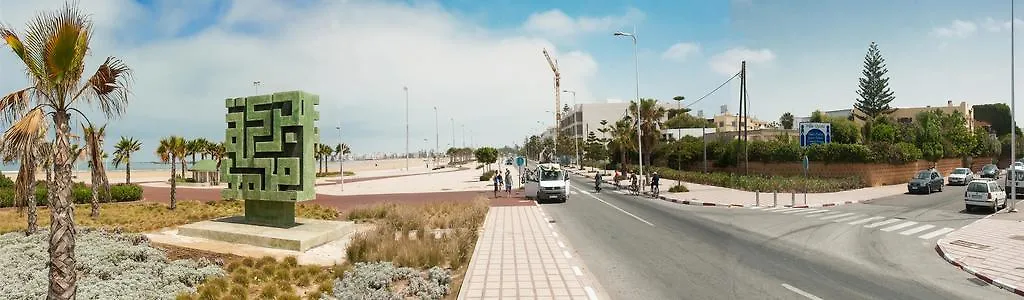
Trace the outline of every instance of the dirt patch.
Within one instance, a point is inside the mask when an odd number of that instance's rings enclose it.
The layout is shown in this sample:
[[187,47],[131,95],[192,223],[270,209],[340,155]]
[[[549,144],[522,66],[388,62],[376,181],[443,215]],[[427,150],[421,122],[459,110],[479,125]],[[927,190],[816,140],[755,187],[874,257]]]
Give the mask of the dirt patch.
[[242,258],[241,256],[200,250],[159,243],[150,244],[154,247],[165,251],[167,257],[171,260],[190,259],[197,260],[201,258],[205,258],[216,263],[223,266],[227,262]]

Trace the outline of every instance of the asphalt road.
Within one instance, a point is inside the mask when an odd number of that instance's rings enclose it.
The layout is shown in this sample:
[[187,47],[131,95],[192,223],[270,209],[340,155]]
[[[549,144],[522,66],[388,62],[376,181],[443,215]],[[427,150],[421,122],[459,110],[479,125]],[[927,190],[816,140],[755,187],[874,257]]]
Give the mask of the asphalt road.
[[[614,299],[1011,299],[1015,296],[985,284],[944,262],[934,251],[935,240],[866,228],[812,217],[743,208],[717,208],[688,206],[615,193],[610,186],[598,194],[593,194],[592,179],[572,178],[575,192],[566,203],[542,204],[542,208],[550,215],[607,294]],[[962,213],[962,187],[947,187],[946,191],[930,195],[900,195],[863,204],[848,205],[835,208],[853,216],[901,217],[941,228],[957,228],[985,215]]]

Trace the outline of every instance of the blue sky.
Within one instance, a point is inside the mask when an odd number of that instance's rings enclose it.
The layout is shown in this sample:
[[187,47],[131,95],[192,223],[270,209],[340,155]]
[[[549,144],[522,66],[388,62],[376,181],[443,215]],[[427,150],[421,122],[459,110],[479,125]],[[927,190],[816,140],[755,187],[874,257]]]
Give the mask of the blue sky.
[[[851,107],[864,54],[870,41],[877,41],[889,66],[895,106],[944,105],[948,99],[976,104],[1009,101],[1009,61],[1008,2],[1002,1],[761,1],[757,0],[707,1],[410,1],[248,0],[244,1],[96,0],[81,2],[81,8],[94,16],[96,33],[88,68],[94,68],[107,54],[119,57],[135,70],[132,102],[125,117],[109,120],[108,135],[131,135],[144,140],[143,159],[150,159],[159,138],[172,134],[219,139],[223,136],[223,99],[256,93],[253,81],[262,81],[261,92],[301,89],[321,95],[321,123],[324,142],[337,143],[339,132],[332,129],[340,123],[342,139],[358,153],[402,151],[405,146],[405,112],[403,86],[409,86],[411,150],[450,146],[454,119],[456,145],[462,146],[462,126],[477,146],[512,144],[539,130],[536,121],[552,122],[544,111],[552,108],[551,72],[540,50],[547,48],[560,63],[563,88],[577,91],[578,102],[628,101],[634,97],[633,49],[628,39],[612,37],[612,31],[638,29],[640,95],[667,101],[678,94],[688,97],[684,105],[700,97],[738,71],[740,60],[748,60],[748,88],[753,116],[774,121],[783,111],[805,116],[815,109],[839,109]],[[0,1],[0,21],[19,28],[38,11],[59,7],[63,1]],[[11,54],[0,53],[0,91],[11,91],[27,83]],[[712,115],[724,103],[735,111],[739,84],[735,82],[692,107]],[[436,134],[434,108],[438,110]]]

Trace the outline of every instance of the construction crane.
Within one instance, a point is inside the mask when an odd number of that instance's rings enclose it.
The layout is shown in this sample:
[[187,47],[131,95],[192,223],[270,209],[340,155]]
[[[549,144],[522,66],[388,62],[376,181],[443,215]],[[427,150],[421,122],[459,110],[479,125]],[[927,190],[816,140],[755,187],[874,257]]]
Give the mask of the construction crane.
[[562,113],[561,109],[560,98],[561,91],[560,86],[560,72],[558,67],[557,60],[552,59],[547,50],[543,49],[543,53],[546,59],[554,74],[554,89],[555,99],[554,108],[553,112],[555,113],[555,125],[554,136],[555,148],[557,149],[558,134],[561,117]]

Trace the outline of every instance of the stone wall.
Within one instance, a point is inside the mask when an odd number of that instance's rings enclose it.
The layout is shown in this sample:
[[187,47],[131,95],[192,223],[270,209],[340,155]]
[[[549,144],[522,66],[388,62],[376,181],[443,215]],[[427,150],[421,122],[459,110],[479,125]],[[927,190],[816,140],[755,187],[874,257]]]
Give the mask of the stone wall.
[[[840,163],[824,163],[811,161],[809,167],[809,175],[821,177],[862,177],[868,186],[875,186],[905,183],[911,178],[916,171],[926,169],[932,166],[931,162],[923,160],[902,165],[882,164]],[[797,162],[791,163],[772,163],[750,162],[748,171],[753,174],[788,176],[803,175],[802,163]],[[962,159],[942,159],[935,164],[940,173],[946,176],[955,168],[961,167]],[[977,172],[986,164],[991,162],[991,158],[974,158],[970,168]],[[728,167],[724,168],[714,167],[713,163],[709,162],[709,171],[742,172],[743,167]],[[698,166],[691,170],[700,170]]]

